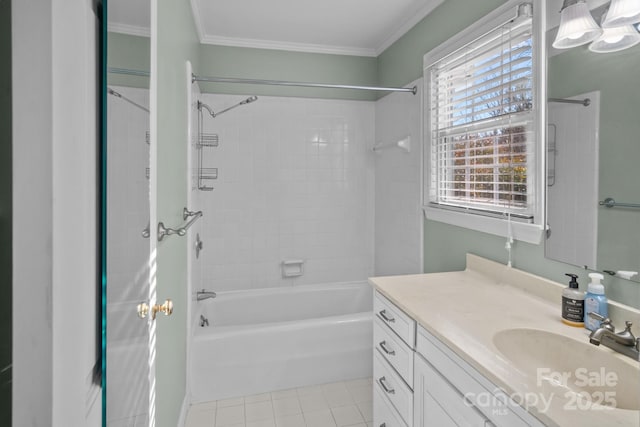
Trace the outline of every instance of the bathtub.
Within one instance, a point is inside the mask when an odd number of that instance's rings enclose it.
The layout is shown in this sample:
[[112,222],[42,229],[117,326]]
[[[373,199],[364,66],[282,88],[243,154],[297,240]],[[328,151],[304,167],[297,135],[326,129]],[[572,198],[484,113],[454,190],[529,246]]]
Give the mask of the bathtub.
[[138,337],[127,341],[109,342],[106,350],[107,376],[106,380],[107,386],[106,390],[107,394],[106,419],[108,425],[147,425],[149,404],[149,352],[148,339],[144,337]]
[[[194,303],[194,319],[189,368],[191,401],[195,403],[337,381],[367,377],[372,376],[372,289],[367,282],[358,282],[225,292],[219,292],[217,298]],[[200,327],[200,314],[209,320],[209,326]]]

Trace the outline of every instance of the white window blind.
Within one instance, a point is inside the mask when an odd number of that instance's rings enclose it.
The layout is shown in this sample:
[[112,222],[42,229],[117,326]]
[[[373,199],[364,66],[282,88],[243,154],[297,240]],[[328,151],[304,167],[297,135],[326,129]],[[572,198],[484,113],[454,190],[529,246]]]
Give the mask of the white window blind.
[[430,171],[428,193],[430,206],[492,216],[503,216],[507,213],[513,218],[532,223],[535,210],[535,177],[534,86],[532,20],[528,8],[519,8],[518,16],[441,59],[426,69],[428,89],[427,98],[430,147],[429,163]]

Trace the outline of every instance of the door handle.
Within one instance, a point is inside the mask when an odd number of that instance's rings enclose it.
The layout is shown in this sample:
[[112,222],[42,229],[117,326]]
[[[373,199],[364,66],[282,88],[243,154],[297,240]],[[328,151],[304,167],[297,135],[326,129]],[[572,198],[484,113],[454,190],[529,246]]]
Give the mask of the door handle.
[[146,302],[143,302],[137,305],[137,313],[140,318],[145,319],[150,311],[152,320],[155,320],[157,313],[160,312],[166,316],[170,316],[173,311],[173,305],[172,300],[168,299],[162,304],[157,304],[150,308]]

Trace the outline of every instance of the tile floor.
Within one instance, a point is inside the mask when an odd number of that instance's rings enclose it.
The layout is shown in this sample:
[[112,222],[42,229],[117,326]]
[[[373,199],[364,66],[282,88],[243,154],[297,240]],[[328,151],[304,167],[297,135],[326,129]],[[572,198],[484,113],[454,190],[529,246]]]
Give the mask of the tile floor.
[[366,378],[350,381],[331,383],[301,388],[278,391],[256,395],[216,401],[194,405],[189,408],[185,427],[372,427],[372,378]]

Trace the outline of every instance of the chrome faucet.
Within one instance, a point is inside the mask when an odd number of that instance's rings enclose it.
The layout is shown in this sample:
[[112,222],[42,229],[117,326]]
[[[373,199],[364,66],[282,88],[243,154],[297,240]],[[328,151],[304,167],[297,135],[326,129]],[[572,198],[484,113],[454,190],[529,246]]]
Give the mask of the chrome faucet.
[[597,346],[601,344],[636,360],[640,360],[640,338],[636,338],[631,331],[632,322],[628,321],[625,322],[626,327],[623,331],[616,333],[610,319],[590,311],[589,316],[602,322],[599,328],[591,332],[589,339],[590,343]]
[[207,299],[216,297],[216,293],[212,291],[207,291],[204,289],[200,290],[202,291],[196,291],[197,301],[201,301]]

